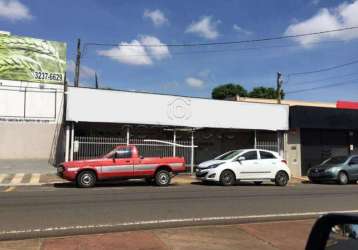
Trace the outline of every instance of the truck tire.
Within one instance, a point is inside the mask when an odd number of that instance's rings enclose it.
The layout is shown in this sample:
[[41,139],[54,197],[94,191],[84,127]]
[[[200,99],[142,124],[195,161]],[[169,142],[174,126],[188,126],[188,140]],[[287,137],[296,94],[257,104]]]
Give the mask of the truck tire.
[[286,186],[288,184],[289,178],[286,172],[282,171],[280,171],[276,174],[275,181],[276,186]]
[[155,176],[155,182],[157,186],[168,186],[170,183],[171,179],[170,172],[166,170],[161,170],[157,172]]
[[76,182],[77,186],[81,188],[87,188],[92,187],[95,185],[96,181],[96,174],[92,171],[82,171],[77,175]]

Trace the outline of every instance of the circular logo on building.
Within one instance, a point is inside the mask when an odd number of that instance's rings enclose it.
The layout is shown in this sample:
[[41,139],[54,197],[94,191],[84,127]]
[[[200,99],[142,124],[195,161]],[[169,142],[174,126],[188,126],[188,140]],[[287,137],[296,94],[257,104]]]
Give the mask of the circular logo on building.
[[190,118],[191,116],[191,106],[190,99],[182,97],[177,97],[172,101],[168,103],[167,112],[168,118],[172,120],[177,119],[182,119],[186,120]]

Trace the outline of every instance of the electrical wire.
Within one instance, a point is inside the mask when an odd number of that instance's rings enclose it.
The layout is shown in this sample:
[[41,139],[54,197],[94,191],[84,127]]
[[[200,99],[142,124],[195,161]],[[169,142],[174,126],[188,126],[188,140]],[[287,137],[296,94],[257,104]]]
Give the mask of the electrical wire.
[[348,81],[339,82],[330,84],[323,85],[315,87],[310,88],[302,89],[291,91],[285,92],[285,94],[292,94],[304,92],[317,90],[322,89],[335,87],[345,85],[358,83],[358,78],[354,79],[352,79]]
[[101,46],[118,47],[116,46],[125,47],[184,47],[207,46],[211,46],[236,44],[245,43],[259,42],[277,40],[292,38],[302,37],[315,35],[319,35],[328,33],[345,31],[349,30],[358,29],[358,26],[353,26],[349,27],[322,31],[316,32],[308,33],[292,35],[280,36],[263,38],[246,40],[232,41],[222,42],[200,43],[188,43],[166,44],[130,44],[108,43],[104,43],[88,42],[83,46]]
[[336,69],[352,65],[358,63],[358,60],[354,60],[343,64],[333,66],[325,68],[323,68],[311,71],[307,71],[291,73],[287,74],[288,78],[294,76],[299,76],[311,74],[319,73]]
[[345,77],[349,76],[358,75],[358,72],[353,73],[341,75],[337,75],[329,77],[316,79],[311,81],[307,81],[291,82],[286,82],[285,85],[289,84],[300,85],[304,85],[308,84],[317,83],[329,80],[342,78]]

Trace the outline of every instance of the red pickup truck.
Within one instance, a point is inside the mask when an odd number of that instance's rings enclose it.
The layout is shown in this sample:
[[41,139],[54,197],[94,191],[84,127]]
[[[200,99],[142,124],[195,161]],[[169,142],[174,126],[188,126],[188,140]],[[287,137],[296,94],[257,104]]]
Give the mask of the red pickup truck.
[[184,157],[141,157],[136,146],[132,145],[127,146],[118,146],[102,157],[94,159],[64,162],[58,166],[57,171],[59,176],[70,181],[75,181],[78,187],[91,187],[95,185],[97,180],[120,179],[133,179],[144,178],[147,182],[151,183],[155,182],[158,186],[165,186],[169,185],[172,177],[177,173],[186,171]]

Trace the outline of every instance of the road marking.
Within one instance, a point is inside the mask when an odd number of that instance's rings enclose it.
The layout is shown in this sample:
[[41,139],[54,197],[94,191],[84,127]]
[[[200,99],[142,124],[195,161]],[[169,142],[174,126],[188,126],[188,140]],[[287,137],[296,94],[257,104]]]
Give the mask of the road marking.
[[29,183],[32,184],[38,184],[40,182],[40,178],[41,174],[35,173],[31,175],[31,178]]
[[20,184],[25,174],[23,173],[17,173],[19,174],[15,174],[14,178],[12,180],[9,184],[9,185]]
[[14,190],[15,190],[16,187],[12,186],[10,187],[8,187],[8,188],[3,191],[5,192],[10,192]]
[[0,184],[7,176],[7,174],[0,174]]
[[160,220],[138,221],[128,222],[109,224],[98,224],[82,225],[68,226],[56,227],[38,228],[18,230],[0,231],[0,236],[10,235],[14,234],[35,233],[42,233],[58,231],[81,230],[91,229],[112,228],[121,227],[140,226],[179,223],[209,222],[216,222],[225,221],[255,219],[279,219],[293,217],[319,216],[330,213],[339,213],[343,214],[352,213],[358,213],[358,210],[344,210],[342,211],[332,211],[312,212],[292,213],[270,214],[257,215],[237,216],[230,216],[208,217],[181,218],[168,219]]

